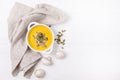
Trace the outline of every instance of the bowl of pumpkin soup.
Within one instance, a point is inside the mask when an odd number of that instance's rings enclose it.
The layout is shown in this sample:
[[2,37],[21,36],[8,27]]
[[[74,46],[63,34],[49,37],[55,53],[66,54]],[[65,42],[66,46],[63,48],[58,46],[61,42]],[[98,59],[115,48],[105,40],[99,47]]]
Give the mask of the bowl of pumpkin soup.
[[50,29],[52,28],[48,28],[50,27],[44,24],[42,24],[35,22],[31,22],[28,26],[28,31],[26,36],[26,40],[27,44],[31,50],[32,49],[34,51],[39,52],[43,52],[50,53],[52,51],[54,40],[54,35],[52,30]]

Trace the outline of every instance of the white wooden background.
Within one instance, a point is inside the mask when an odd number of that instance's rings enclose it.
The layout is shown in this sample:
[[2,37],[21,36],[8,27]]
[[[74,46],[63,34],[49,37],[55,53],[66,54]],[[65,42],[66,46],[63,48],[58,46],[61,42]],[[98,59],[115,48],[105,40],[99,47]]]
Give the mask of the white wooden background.
[[[65,49],[67,55],[66,59],[60,60],[58,60],[54,59],[54,65],[49,67],[48,67],[41,65],[37,66],[38,68],[42,68],[41,67],[47,71],[47,75],[42,79],[36,79],[34,75],[32,76],[31,80],[120,80],[120,0],[16,0],[17,1],[28,5],[33,7],[36,5],[34,4],[43,3],[47,3],[55,6],[61,9],[66,12],[69,16],[69,21],[66,23],[57,27],[54,27],[55,30],[62,29],[67,29],[66,37],[67,41],[67,44]],[[0,80],[28,80],[24,78],[23,78],[21,72],[16,78],[12,77],[11,72],[11,66],[9,50],[10,47],[7,34],[7,18],[10,10],[14,4],[15,0],[0,0]]]

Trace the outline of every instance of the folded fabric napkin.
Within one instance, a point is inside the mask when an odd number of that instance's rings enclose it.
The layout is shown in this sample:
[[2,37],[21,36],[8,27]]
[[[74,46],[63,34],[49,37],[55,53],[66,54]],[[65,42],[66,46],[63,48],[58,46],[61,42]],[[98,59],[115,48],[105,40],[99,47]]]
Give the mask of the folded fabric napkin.
[[21,71],[23,71],[26,78],[30,78],[34,70],[35,66],[40,60],[42,56],[38,53],[33,51],[27,46],[26,39],[27,27],[30,22],[36,22],[48,25],[52,25],[64,22],[67,18],[66,16],[61,10],[47,4],[39,4],[34,8],[32,8],[23,4],[19,3],[15,3],[15,4],[12,9],[8,18],[8,34],[9,40],[11,44],[11,48],[10,51],[11,55],[12,71],[12,75],[15,76]]

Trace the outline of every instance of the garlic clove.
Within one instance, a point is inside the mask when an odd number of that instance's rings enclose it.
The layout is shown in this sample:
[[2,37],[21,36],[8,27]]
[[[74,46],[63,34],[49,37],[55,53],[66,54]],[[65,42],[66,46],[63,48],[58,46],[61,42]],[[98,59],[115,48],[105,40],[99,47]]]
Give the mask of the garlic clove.
[[41,60],[44,65],[48,65],[47,66],[52,64],[52,60],[51,57],[46,57]]
[[58,51],[55,55],[56,58],[61,59],[65,57],[65,55],[63,51]]
[[35,71],[34,74],[37,78],[41,78],[45,76],[45,71],[43,69],[39,69]]

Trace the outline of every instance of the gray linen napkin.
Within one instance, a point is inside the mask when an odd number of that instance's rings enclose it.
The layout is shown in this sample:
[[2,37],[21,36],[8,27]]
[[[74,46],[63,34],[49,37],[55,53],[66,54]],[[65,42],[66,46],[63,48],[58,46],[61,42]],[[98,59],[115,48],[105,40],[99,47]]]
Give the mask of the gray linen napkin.
[[8,34],[9,40],[11,44],[11,48],[10,51],[11,55],[12,71],[12,75],[15,76],[20,72],[18,71],[23,71],[26,78],[30,78],[34,70],[36,64],[38,63],[42,56],[41,57],[40,53],[35,52],[30,49],[29,48],[26,43],[26,39],[27,27],[30,22],[36,22],[48,25],[52,25],[61,23],[65,21],[66,21],[67,17],[66,16],[61,10],[47,4],[39,4],[34,8],[32,8],[23,4],[17,2],[13,7],[8,18]]

